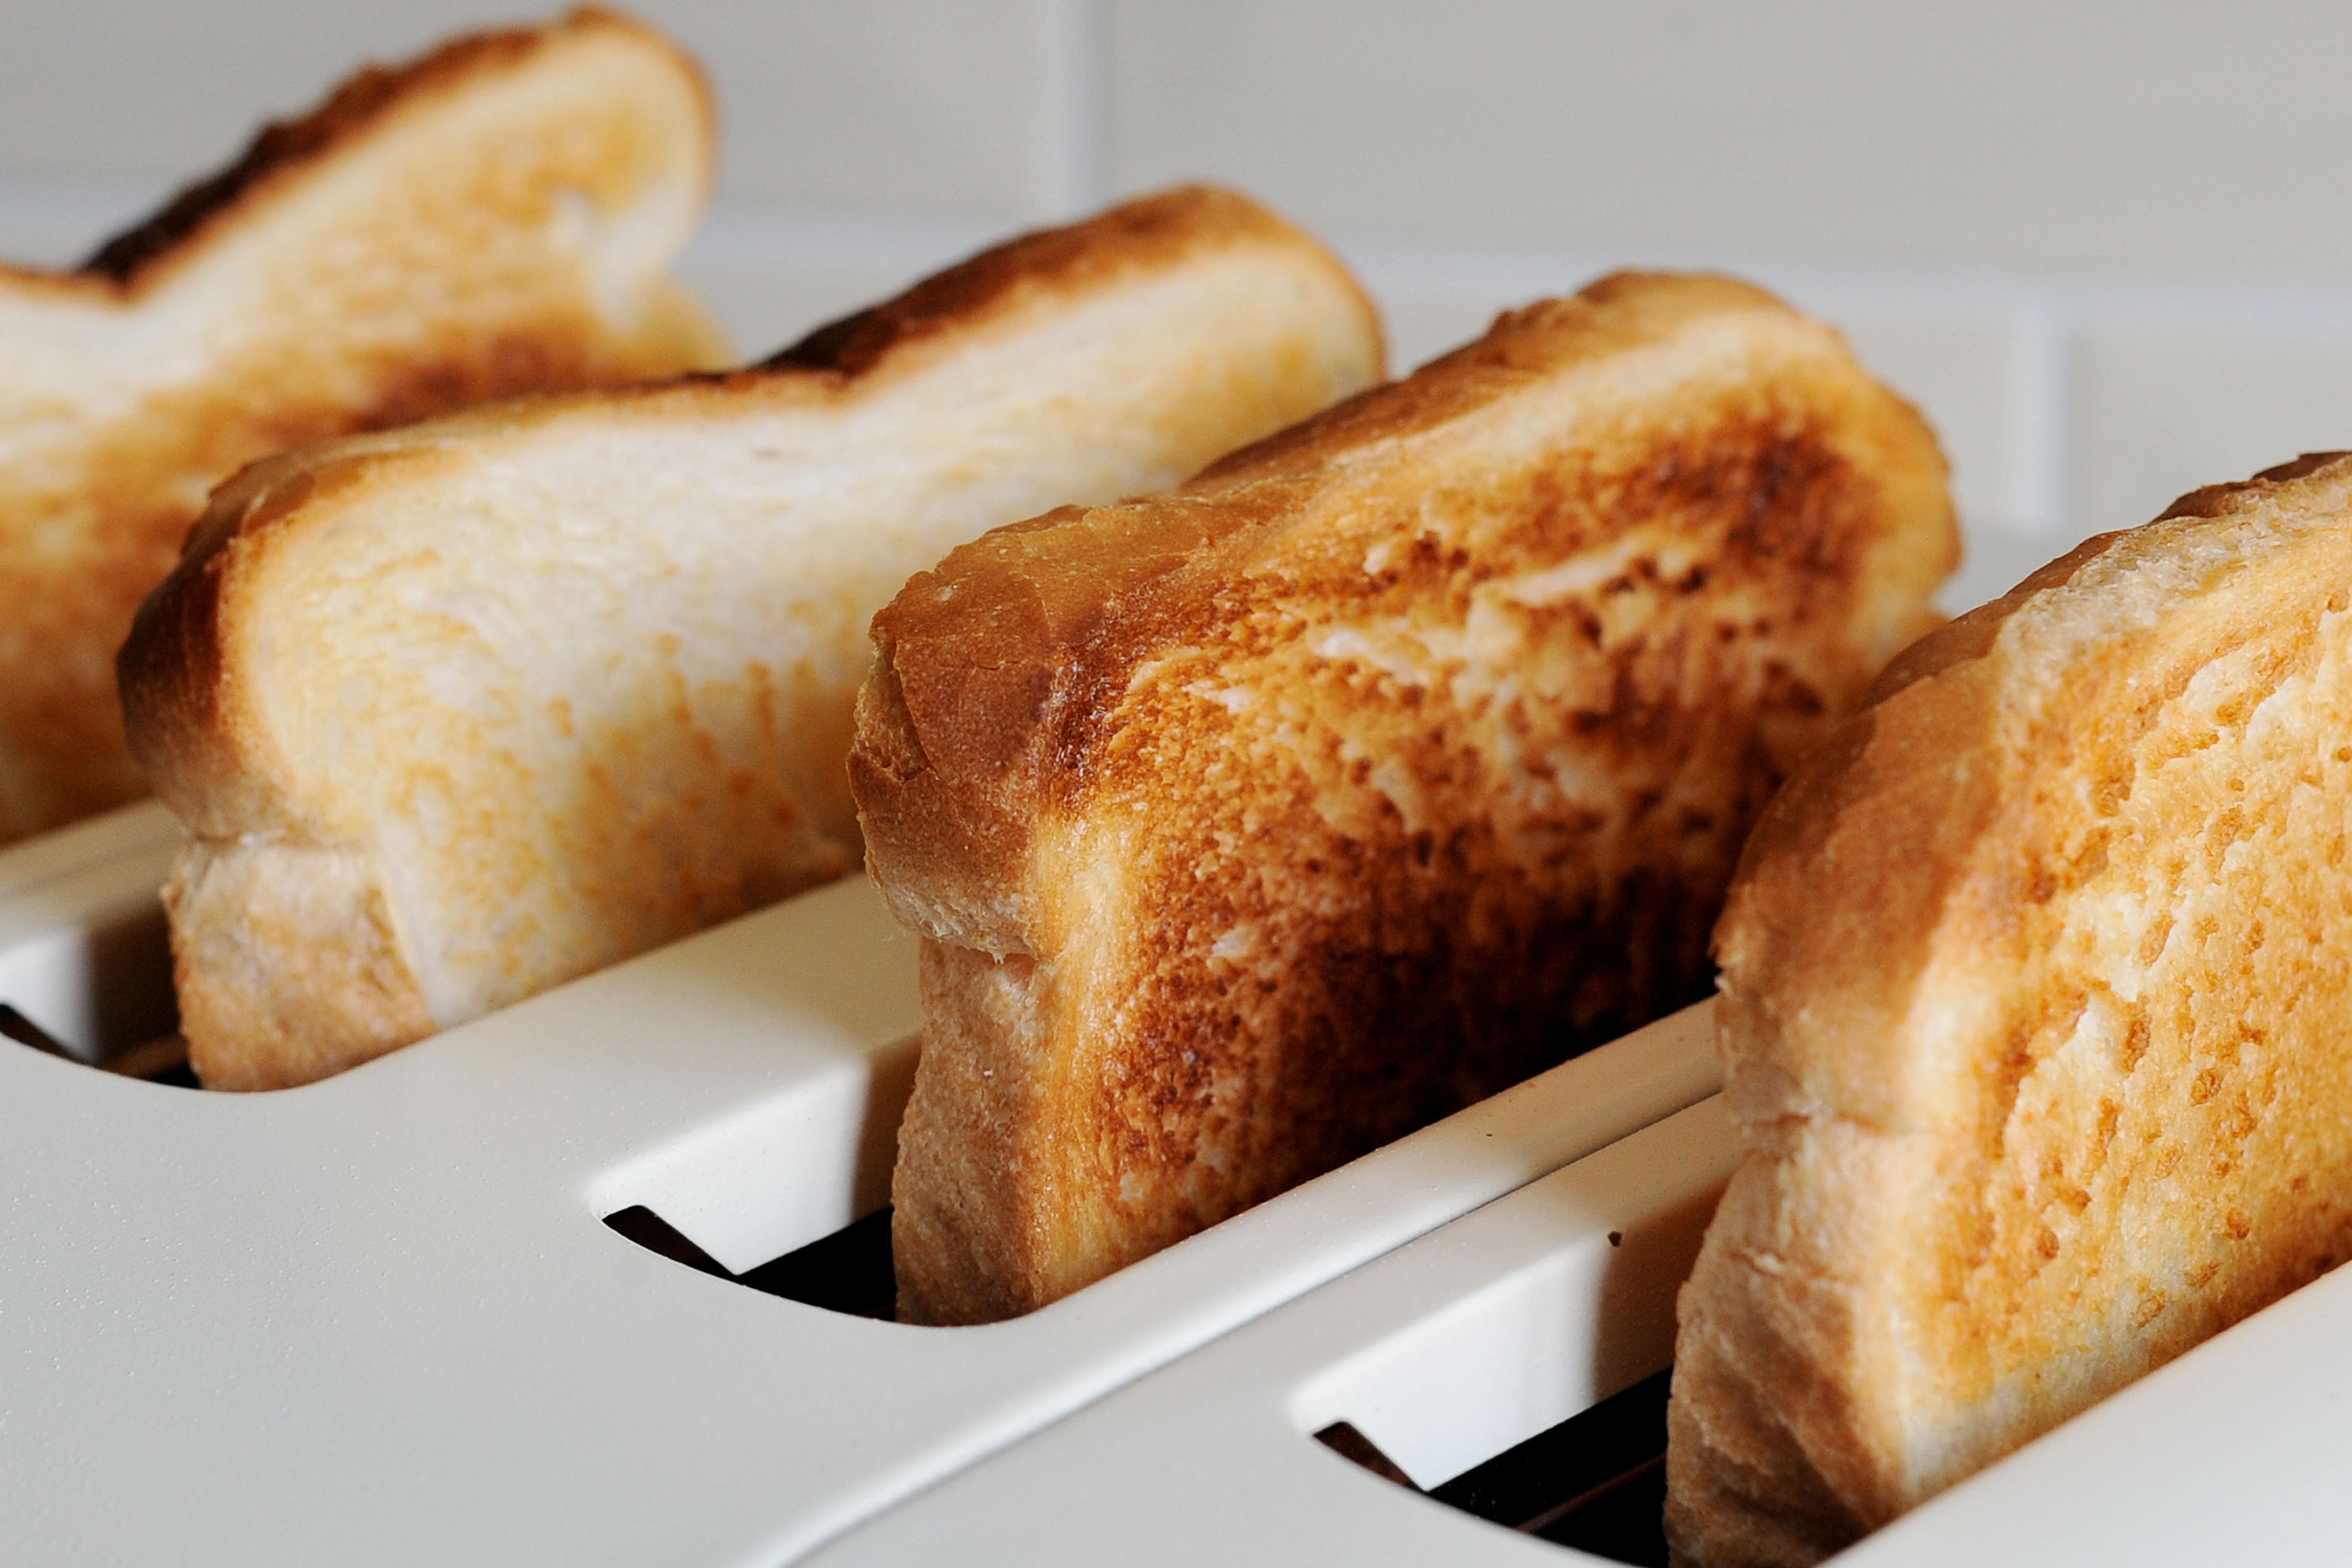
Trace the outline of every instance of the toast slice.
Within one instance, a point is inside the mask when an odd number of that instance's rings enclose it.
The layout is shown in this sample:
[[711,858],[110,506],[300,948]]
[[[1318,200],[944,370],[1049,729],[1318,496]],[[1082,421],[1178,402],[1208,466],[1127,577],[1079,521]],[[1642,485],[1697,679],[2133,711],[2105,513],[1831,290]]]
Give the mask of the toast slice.
[[303,441],[403,422],[495,394],[619,382],[724,362],[724,349],[700,310],[663,275],[701,210],[712,159],[711,110],[699,70],[658,34],[607,13],[585,11],[547,26],[464,37],[403,68],[362,70],[306,118],[265,129],[241,159],[66,274],[0,267],[0,593],[11,609],[0,622],[0,842],[64,823],[142,792],[122,739],[112,664],[141,598],[165,576],[209,489],[245,463]]
[[2323,454],[2242,484],[2193,493],[2146,528],[2094,540],[1899,657],[1867,706],[1795,776],[1757,828],[1719,927],[1721,1046],[1746,1152],[1685,1291],[1670,1422],[1668,1537],[1685,1560],[1711,1566],[1811,1563],[2352,1254],[2351,867],[2343,863],[2352,776],[2352,465]]
[[894,1229],[902,1317],[960,1323],[1019,1314],[1705,991],[1706,935],[1748,822],[1796,757],[1931,618],[1926,600],[1958,559],[1944,460],[1917,414],[1861,371],[1836,335],[1749,287],[1719,277],[1625,274],[1500,319],[1484,340],[1218,465],[1171,494],[1002,528],[914,580],[874,622],[878,664],[861,698],[852,770],[873,876],[923,944],[924,1053],[899,1143]]
[[844,768],[870,616],[912,572],[984,529],[1070,497],[1102,499],[1160,485],[1380,377],[1378,319],[1347,271],[1315,242],[1236,194],[1190,187],[998,246],[745,371],[625,390],[526,400],[300,450],[251,467],[219,492],[178,568],[142,609],[120,665],[131,746],[159,793],[194,834],[166,890],[184,1027],[196,1071],[208,1087],[262,1088],[306,1082],[853,868],[860,848]]

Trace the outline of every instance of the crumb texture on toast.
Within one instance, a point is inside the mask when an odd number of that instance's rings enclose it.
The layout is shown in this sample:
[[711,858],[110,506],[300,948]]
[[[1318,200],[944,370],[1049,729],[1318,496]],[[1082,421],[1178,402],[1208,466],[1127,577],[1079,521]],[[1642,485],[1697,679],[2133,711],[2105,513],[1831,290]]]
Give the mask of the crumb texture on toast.
[[13,611],[0,628],[0,841],[62,824],[142,792],[122,737],[112,664],[140,600],[165,576],[211,487],[247,463],[301,442],[395,424],[491,396],[622,382],[720,363],[725,350],[705,316],[664,274],[701,210],[713,157],[710,110],[699,69],[657,34],[606,12],[583,11],[546,26],[462,38],[404,68],[361,71],[309,117],[267,129],[243,158],[66,274],[0,267],[0,583]]
[[1790,765],[1928,618],[1925,601],[1958,552],[1942,457],[1917,415],[1858,369],[1835,335],[1748,287],[1721,278],[1630,274],[1503,318],[1482,341],[1223,461],[1173,493],[1001,528],[914,580],[880,616],[851,768],[873,875],[925,944],[926,1050],[902,1134],[894,1197],[902,1314],[926,1322],[985,1322],[1036,1308],[1252,1204],[1704,992],[1706,936],[1747,827]]
[[2200,491],[2147,527],[2095,540],[1906,653],[1862,711],[1794,777],[1759,825],[1718,931],[1721,1046],[1747,1151],[1684,1292],[1670,1423],[1668,1536],[1683,1559],[1711,1568],[1814,1563],[2352,1254],[2352,1095],[2351,868],[2344,863],[2352,771],[2352,461],[2319,454],[2244,484]]
[[765,368],[487,406],[394,431],[318,444],[254,465],[220,491],[172,576],[142,609],[120,665],[131,744],[159,793],[196,835],[171,890],[174,949],[193,1061],[208,1087],[266,1088],[307,1081],[845,873],[861,849],[844,767],[872,614],[913,572],[990,528],[1072,497],[1098,501],[1173,482],[1205,461],[1380,379],[1378,320],[1352,277],[1313,241],[1230,193],[1190,187],[987,252],[875,311],[856,363],[789,353]]

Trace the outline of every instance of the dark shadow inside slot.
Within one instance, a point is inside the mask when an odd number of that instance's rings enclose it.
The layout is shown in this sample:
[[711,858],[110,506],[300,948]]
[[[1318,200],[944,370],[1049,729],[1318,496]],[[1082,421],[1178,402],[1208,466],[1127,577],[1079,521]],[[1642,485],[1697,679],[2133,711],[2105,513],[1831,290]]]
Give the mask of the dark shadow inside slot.
[[627,1239],[670,1260],[766,1293],[828,1311],[889,1322],[895,1318],[896,1286],[890,1249],[890,1209],[887,1207],[786,1254],[739,1274],[733,1274],[648,1207],[636,1205],[606,1217],[604,1223]]
[[[189,1064],[184,1039],[173,1032],[110,1055],[96,1064],[100,1071],[174,1087],[195,1089],[200,1086]],[[81,1064],[84,1060],[16,1008],[0,1002],[0,1037],[42,1052]]]
[[[1665,1411],[1672,1369],[1658,1373],[1429,1490],[1426,1496],[1488,1521],[1617,1562],[1664,1568],[1667,1559],[1661,1521],[1664,1495]],[[1317,1438],[1341,1456],[1399,1485],[1412,1485],[1401,1469],[1353,1426],[1343,1421],[1317,1433]]]
[[177,1047],[176,1054],[156,1067],[155,1071],[130,1071],[110,1062],[106,1065],[110,1071],[125,1071],[146,1082],[196,1091],[202,1087],[187,1060],[184,1041],[171,1040],[154,1042],[159,1055],[173,1045]]
[[68,1060],[79,1060],[64,1044],[13,1006],[0,1003],[0,1036],[43,1052]]

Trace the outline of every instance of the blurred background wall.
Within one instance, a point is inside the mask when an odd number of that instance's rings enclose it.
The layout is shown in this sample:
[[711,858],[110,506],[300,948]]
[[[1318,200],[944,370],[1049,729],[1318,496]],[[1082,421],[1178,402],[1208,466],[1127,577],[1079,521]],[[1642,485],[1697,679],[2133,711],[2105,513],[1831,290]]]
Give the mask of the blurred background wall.
[[[1975,557],[1955,600],[1973,602],[2087,532],[2144,521],[2179,491],[2325,445],[2352,446],[2352,221],[2338,193],[2352,141],[2352,102],[2336,79],[2352,54],[2352,7],[2288,0],[2200,6],[1989,0],[1933,7],[1834,0],[1698,4],[1540,0],[638,0],[709,65],[727,135],[718,203],[686,267],[751,356],[1009,231],[1186,177],[1234,183],[1327,235],[1356,264],[1388,311],[1400,368],[1475,333],[1494,311],[1626,264],[1724,266],[1756,277],[1845,328],[1866,361],[1927,411],[1951,454]],[[9,0],[0,7],[0,255],[69,263],[177,184],[227,160],[263,117],[300,110],[362,59],[408,55],[449,32],[531,15],[494,0],[405,0],[398,5],[257,0]]]

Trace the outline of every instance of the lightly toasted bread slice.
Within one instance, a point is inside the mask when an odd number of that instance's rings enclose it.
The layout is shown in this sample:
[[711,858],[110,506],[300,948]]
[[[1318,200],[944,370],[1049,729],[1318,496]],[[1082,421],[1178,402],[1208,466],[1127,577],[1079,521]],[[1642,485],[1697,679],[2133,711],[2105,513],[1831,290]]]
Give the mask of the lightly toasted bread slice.
[[251,468],[219,493],[179,567],[143,608],[121,664],[132,748],[193,836],[166,890],[184,1030],[207,1086],[248,1089],[303,1082],[853,868],[860,848],[844,768],[870,616],[911,573],[983,529],[1071,497],[1103,499],[1158,485],[1380,378],[1378,318],[1346,270],[1315,242],[1239,195],[1196,186],[990,250],[748,371],[617,392],[534,399],[301,450]]
[[1898,657],[1867,706],[1800,770],[1759,823],[1718,929],[1720,1043],[1746,1151],[1685,1291],[1670,1422],[1668,1535],[1683,1559],[1711,1567],[1811,1563],[2352,1254],[2352,868],[2344,859],[2352,789],[2352,461],[2322,454],[2248,482],[2194,493],[2146,528],[2095,539]]
[[245,463],[304,441],[399,423],[489,396],[635,380],[724,362],[724,348],[699,309],[663,275],[701,211],[714,150],[708,92],[695,64],[656,33],[608,13],[585,10],[548,26],[464,37],[403,68],[362,70],[306,118],[266,129],[240,160],[66,274],[0,267],[0,592],[11,608],[0,623],[0,842],[68,822],[143,792],[122,740],[112,664],[141,598],[168,572],[208,490]]
[[923,935],[924,1054],[899,1144],[894,1231],[903,1317],[940,1323],[1023,1312],[1698,994],[1709,978],[1704,942],[1749,821],[1797,756],[1932,617],[1926,600],[1958,559],[1944,460],[1917,414],[1863,372],[1836,335],[1750,287],[1720,277],[1626,274],[1500,319],[1483,340],[1221,464],[1165,497],[1047,516],[961,549],[881,613],[851,768],[874,875],[903,920]]

